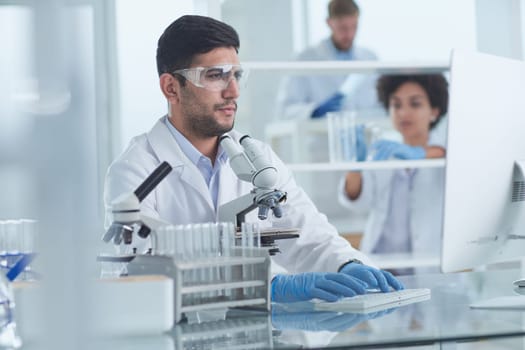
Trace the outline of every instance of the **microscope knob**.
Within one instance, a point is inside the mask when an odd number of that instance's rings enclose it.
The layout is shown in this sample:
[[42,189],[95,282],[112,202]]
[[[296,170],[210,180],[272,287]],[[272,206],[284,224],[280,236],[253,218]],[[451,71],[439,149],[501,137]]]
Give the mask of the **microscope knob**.
[[150,234],[151,230],[149,227],[143,224],[142,224],[138,232],[138,236],[142,238],[146,238]]

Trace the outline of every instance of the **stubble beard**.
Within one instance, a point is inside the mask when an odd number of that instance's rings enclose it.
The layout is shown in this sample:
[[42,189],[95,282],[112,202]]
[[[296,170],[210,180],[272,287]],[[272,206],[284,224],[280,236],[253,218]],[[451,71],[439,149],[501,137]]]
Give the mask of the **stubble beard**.
[[215,137],[220,136],[232,130],[234,125],[234,119],[230,125],[222,125],[216,121],[212,115],[190,115],[186,114],[187,118],[187,124],[188,128],[193,134],[203,138]]
[[220,104],[213,105],[211,112],[205,105],[198,103],[194,97],[191,103],[185,106],[182,111],[184,120],[185,128],[187,130],[192,134],[200,138],[207,138],[220,136],[232,130],[235,122],[234,115],[232,118],[231,125],[222,125],[214,117],[213,112],[227,105],[235,104],[236,108],[237,106],[236,101],[230,101]]

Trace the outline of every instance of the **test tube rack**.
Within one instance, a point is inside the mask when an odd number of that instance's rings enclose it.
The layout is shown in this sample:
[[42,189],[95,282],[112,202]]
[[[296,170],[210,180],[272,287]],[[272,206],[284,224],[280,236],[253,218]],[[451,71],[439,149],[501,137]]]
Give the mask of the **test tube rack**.
[[[266,311],[270,311],[270,283],[271,279],[270,258],[267,248],[246,248],[232,247],[228,256],[211,257],[188,261],[177,260],[173,256],[161,255],[137,255],[127,266],[128,275],[164,275],[174,280],[174,302],[175,322],[177,323],[190,313],[211,310],[218,310],[239,307],[248,307]],[[214,269],[220,272],[217,278],[196,282],[187,277],[193,274],[203,276],[206,269]]]

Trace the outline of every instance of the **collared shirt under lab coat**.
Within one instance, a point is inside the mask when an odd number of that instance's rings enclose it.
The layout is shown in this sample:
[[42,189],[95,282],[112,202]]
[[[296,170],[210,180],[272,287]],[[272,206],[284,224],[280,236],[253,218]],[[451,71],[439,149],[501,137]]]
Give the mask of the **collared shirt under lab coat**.
[[[173,224],[182,224],[212,222],[217,222],[217,211],[213,204],[209,190],[202,175],[196,167],[184,154],[161,118],[154,126],[151,131],[133,138],[129,146],[110,166],[106,178],[104,198],[106,209],[106,227],[111,223],[110,202],[121,194],[133,192],[138,186],[162,161],[167,161],[174,170],[141,202],[141,210],[143,214],[162,219]],[[286,191],[288,200],[283,206],[283,218],[270,217],[265,221],[261,221],[263,226],[269,226],[300,229],[302,235],[297,239],[278,241],[281,252],[271,260],[292,273],[314,271],[334,272],[349,259],[356,258],[370,264],[370,261],[365,255],[351,247],[349,243],[337,233],[335,227],[328,223],[326,216],[319,212],[303,190],[296,185],[291,173],[268,145],[261,142],[261,146],[278,170],[279,178],[276,188]],[[238,179],[227,161],[221,165],[218,200],[219,206],[251,191],[251,184]],[[258,222],[256,210],[247,215],[246,221]],[[149,248],[151,242],[147,239],[142,243],[143,250]],[[233,131],[229,134],[236,140],[242,135],[237,132]]]
[[[309,119],[313,111],[320,103],[336,93],[350,75],[344,74],[311,74],[309,75],[298,75],[287,77],[281,85],[277,99],[277,118],[282,119]],[[365,60],[377,60],[376,55],[368,49],[360,47],[352,47],[348,55],[344,55],[336,49],[331,39],[327,38],[317,45],[306,50],[298,56],[298,61],[315,61],[348,60],[356,61]],[[364,81],[360,77],[358,82],[347,102],[348,106],[357,109],[378,107],[375,85],[376,76],[372,74],[365,76]],[[353,73],[350,77],[359,75]]]
[[[412,190],[409,195],[410,225],[409,229],[411,236],[412,251],[417,254],[440,256],[442,223],[444,186],[444,168],[421,168],[414,174]],[[363,185],[361,194],[357,200],[351,201],[344,192],[344,181],[341,182],[339,197],[340,203],[352,210],[358,212],[364,212],[369,211],[368,219],[360,246],[360,250],[365,253],[371,253],[380,239],[389,210],[390,197],[392,192],[392,180],[395,170],[362,171],[362,181]]]
[[[419,168],[413,176],[412,188],[408,196],[408,208],[410,212],[409,228],[412,252],[419,254],[436,257],[440,255],[443,212],[445,168]],[[344,190],[345,179],[341,179],[338,192],[340,203],[355,212],[369,212],[368,218],[361,243],[360,249],[364,254],[373,252],[381,237],[385,223],[390,212],[390,198],[392,194],[392,180],[396,170],[391,168],[384,170],[371,170],[362,172],[362,187],[360,196],[355,200],[349,200]],[[438,129],[431,133],[431,144],[444,146],[445,142],[442,130]]]

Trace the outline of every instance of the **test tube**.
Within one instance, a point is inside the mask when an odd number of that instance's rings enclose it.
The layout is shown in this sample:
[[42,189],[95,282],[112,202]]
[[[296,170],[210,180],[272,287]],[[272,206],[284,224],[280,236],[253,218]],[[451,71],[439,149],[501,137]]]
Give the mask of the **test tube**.
[[164,234],[163,238],[164,250],[163,255],[169,256],[173,256],[174,254],[174,236],[175,228],[172,224],[167,226],[163,227],[163,234]]
[[[241,225],[241,245],[243,261],[242,268],[242,277],[243,281],[249,280],[249,275],[248,266],[246,263],[246,259],[249,255],[249,232],[248,234],[250,224],[244,222]],[[245,297],[249,294],[248,288],[243,288],[243,293]]]
[[150,235],[151,237],[151,255],[167,255],[167,245],[166,241],[168,236],[167,231],[169,228],[168,226],[164,226],[152,231]]
[[[221,255],[223,259],[229,259],[231,256],[231,252],[230,252],[232,244],[231,240],[232,238],[231,227],[233,226],[226,223],[221,223],[217,226],[220,231],[221,241]],[[227,265],[222,268],[223,281],[228,282],[232,282],[231,265]],[[231,295],[231,289],[226,289],[224,294],[227,299],[230,299]]]
[[342,118],[343,126],[341,138],[343,153],[343,161],[356,161],[357,157],[356,156],[357,141],[356,134],[356,123],[355,121],[356,115],[355,111],[348,111],[343,113]]
[[261,231],[260,224],[258,223],[254,223],[255,227],[254,229],[255,239],[255,245],[257,248],[261,248]]
[[22,229],[22,237],[21,252],[26,254],[34,252],[34,245],[33,241],[35,236],[36,226],[36,221],[27,219],[19,219],[20,223],[22,226],[21,231]]
[[[248,223],[248,242],[249,256],[252,257],[254,256],[254,234],[255,228],[257,224],[255,223]],[[249,276],[250,281],[255,279],[255,266],[251,261],[248,268]],[[254,297],[255,291],[255,287],[252,287],[248,289],[248,293],[250,297]]]
[[[198,227],[199,228],[198,233],[201,237],[201,241],[202,245],[201,250],[202,254],[201,255],[201,260],[208,260],[210,256],[210,251],[209,230],[209,226],[208,222],[203,224],[199,224]],[[211,271],[210,273],[211,268],[201,268],[199,272],[200,272],[200,283],[205,284],[209,283],[211,277]],[[204,297],[208,298],[212,296],[212,292],[203,292],[203,299]]]
[[[211,223],[210,226],[211,250],[211,256],[215,259],[220,260],[220,242],[221,234],[219,228],[219,223]],[[212,269],[212,279],[214,283],[217,283],[220,279],[221,272],[220,268],[220,264],[216,264]],[[214,293],[215,296],[223,296],[224,294],[222,288]]]
[[23,238],[22,226],[20,220],[6,220],[4,228],[5,228],[5,235],[7,243],[6,246],[6,263],[8,268],[14,265],[20,256],[21,246],[21,242]]
[[[185,258],[185,262],[190,262],[194,261],[193,225],[188,224],[183,227],[184,234]],[[185,271],[187,275],[187,284],[191,285],[195,284],[197,278],[195,273],[195,269]],[[190,305],[194,304],[196,300],[195,301],[194,295],[188,294],[186,295],[187,303]]]
[[175,260],[179,261],[183,261],[185,260],[184,251],[184,233],[183,228],[181,225],[177,225],[175,226],[174,227],[174,242],[175,252],[174,254]]
[[152,255],[164,255],[165,243],[164,241],[166,236],[165,230],[168,228],[166,226],[159,228],[151,233],[151,237]]
[[367,153],[367,160],[373,160],[373,159],[375,155],[375,150],[373,147],[376,142],[380,140],[382,136],[382,132],[381,127],[373,123],[368,123],[365,125],[366,143],[368,152]]
[[329,150],[330,162],[352,161],[356,161],[356,150],[357,146],[356,139],[356,125],[355,123],[356,113],[354,109],[349,111],[333,112],[327,114],[328,132]]

